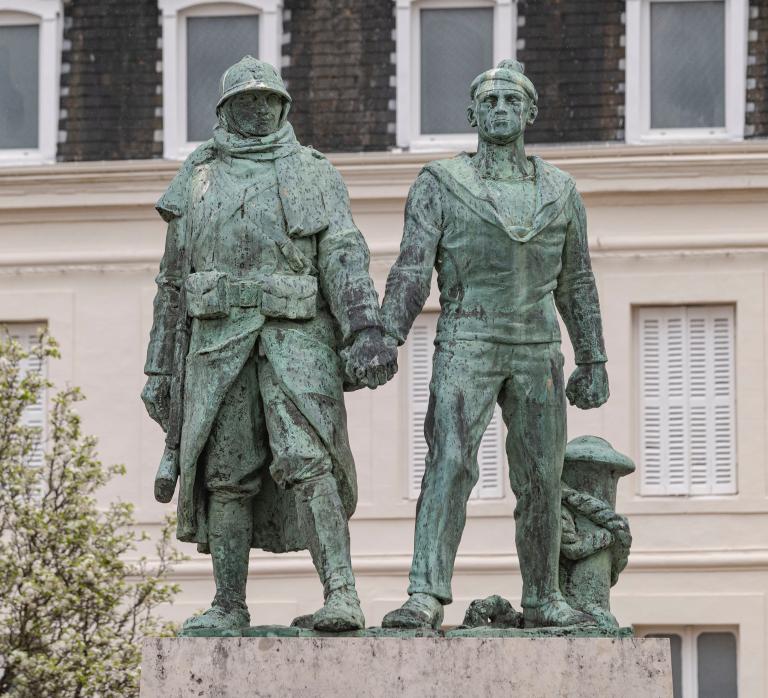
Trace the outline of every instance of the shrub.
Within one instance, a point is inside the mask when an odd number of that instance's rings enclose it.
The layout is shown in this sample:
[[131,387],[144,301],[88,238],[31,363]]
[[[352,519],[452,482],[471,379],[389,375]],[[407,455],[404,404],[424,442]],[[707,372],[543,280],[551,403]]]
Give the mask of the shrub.
[[96,492],[113,477],[125,473],[123,465],[103,466],[96,454],[96,439],[83,433],[74,404],[83,398],[78,388],[67,388],[52,396],[42,463],[31,468],[34,452],[40,447],[42,430],[25,425],[25,412],[38,401],[41,392],[53,386],[38,372],[23,369],[30,360],[41,363],[59,356],[55,341],[41,333],[38,345],[27,351],[5,333],[0,336],[0,695],[16,698],[121,697],[138,695],[141,637],[173,634],[174,628],[153,615],[158,605],[171,601],[179,588],[166,580],[172,564],[183,558],[171,545],[173,522],[167,519],[157,546],[157,560],[150,566],[145,557],[131,563],[126,558],[147,535],[135,533],[132,505],[121,501],[97,507]]

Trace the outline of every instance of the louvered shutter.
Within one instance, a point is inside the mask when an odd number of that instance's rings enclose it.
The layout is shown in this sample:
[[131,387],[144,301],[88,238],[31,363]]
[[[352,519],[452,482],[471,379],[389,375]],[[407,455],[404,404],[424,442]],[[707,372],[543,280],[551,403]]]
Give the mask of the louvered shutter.
[[735,493],[736,489],[734,433],[733,340],[733,308],[729,306],[691,306],[641,309],[639,315],[641,426],[642,490],[644,494],[686,495]]
[[686,381],[685,376],[685,329],[683,318],[673,312],[666,314],[662,327],[666,342],[666,360],[665,365],[667,416],[666,442],[667,448],[666,456],[667,474],[666,488],[668,494],[686,494],[688,489],[686,461],[687,461],[687,432],[685,414]]
[[[44,450],[43,444],[45,435],[44,431],[47,423],[46,414],[46,398],[45,391],[41,391],[35,404],[29,406],[23,413],[22,419],[23,425],[40,428],[41,437],[29,460],[29,467],[42,467]],[[38,332],[40,325],[36,323],[13,323],[4,325],[9,335],[19,343],[27,351],[37,343]],[[45,372],[46,367],[38,358],[30,356],[21,365],[22,375],[29,372],[40,373]]]
[[427,412],[429,397],[429,385],[431,374],[431,363],[434,335],[427,323],[417,321],[412,328],[408,339],[409,393],[409,496],[416,499],[420,493],[421,483],[425,469],[425,459],[428,451],[424,433],[424,422]]
[[687,309],[689,331],[691,338],[691,408],[692,448],[696,448],[698,456],[692,463],[692,494],[732,494],[736,492],[735,451],[734,332],[734,315],[732,306],[716,307],[691,307]]
[[714,453],[713,460],[714,472],[713,493],[732,494],[737,493],[735,427],[734,338],[735,334],[733,307],[725,307],[714,313],[712,319],[712,370],[714,378],[712,429],[714,441]]
[[[424,423],[428,405],[437,314],[426,314],[418,318],[412,328],[407,342],[408,356],[409,412],[408,420],[409,434],[409,496],[414,499],[419,496],[427,452],[427,445],[424,436]],[[497,407],[480,445],[478,455],[479,479],[471,495],[471,499],[490,499],[503,497],[504,490],[503,486],[506,463],[503,446],[504,430],[500,411]]]
[[641,436],[641,449],[643,461],[642,476],[642,490],[648,494],[664,494],[665,474],[663,460],[665,456],[664,432],[662,426],[664,407],[661,389],[662,381],[662,318],[640,311],[640,352],[641,356],[640,367],[642,431]]

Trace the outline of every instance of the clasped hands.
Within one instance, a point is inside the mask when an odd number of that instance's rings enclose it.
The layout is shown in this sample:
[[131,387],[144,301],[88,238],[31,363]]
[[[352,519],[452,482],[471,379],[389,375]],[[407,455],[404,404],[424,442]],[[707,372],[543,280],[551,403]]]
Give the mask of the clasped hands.
[[394,376],[398,369],[397,360],[397,343],[395,339],[386,335],[378,328],[366,328],[357,334],[351,346],[342,352],[342,358],[345,363],[344,368],[348,385],[356,389],[364,386],[373,389],[385,384]]

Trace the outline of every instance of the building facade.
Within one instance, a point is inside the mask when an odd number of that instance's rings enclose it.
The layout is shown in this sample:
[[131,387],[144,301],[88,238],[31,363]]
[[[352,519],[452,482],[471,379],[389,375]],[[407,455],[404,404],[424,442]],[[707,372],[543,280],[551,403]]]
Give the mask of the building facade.
[[[612,396],[598,411],[569,411],[569,435],[598,434],[635,460],[638,472],[620,482],[618,510],[630,517],[635,542],[628,568],[613,593],[614,611],[622,623],[635,625],[639,633],[671,635],[679,697],[767,695],[768,471],[766,459],[768,314],[768,2],[764,0],[561,0],[545,3],[505,0],[251,0],[199,3],[194,0],[0,0],[0,320],[22,337],[44,322],[61,344],[63,358],[46,367],[54,382],[80,384],[88,398],[80,407],[87,430],[99,436],[102,459],[127,464],[128,475],[103,493],[135,502],[141,527],[156,532],[166,508],[152,501],[152,482],[163,438],[138,399],[164,226],[152,207],[187,153],[210,134],[219,76],[224,68],[248,52],[279,66],[294,100],[290,118],[301,141],[329,154],[349,187],[354,215],[372,250],[372,274],[380,292],[397,253],[407,190],[426,161],[475,146],[464,117],[470,79],[502,58],[517,56],[539,90],[540,115],[530,132],[528,149],[573,174],[587,206],[593,263],[601,297]],[[348,396],[349,428],[360,481],[360,502],[351,526],[354,567],[369,624],[404,600],[424,447],[421,431],[437,300],[434,292],[400,355],[400,371],[390,385]],[[499,592],[519,604],[520,580],[514,545],[513,499],[505,473],[503,427],[496,416],[482,444],[480,481],[468,507],[468,521],[457,561],[453,605],[447,608],[447,623],[459,623],[470,600]],[[253,551],[248,593],[254,623],[282,623],[321,604],[321,589],[307,554],[274,555]],[[195,555],[175,572],[184,590],[168,615],[180,620],[209,603],[213,587],[209,558]],[[565,340],[566,370],[574,364]]]

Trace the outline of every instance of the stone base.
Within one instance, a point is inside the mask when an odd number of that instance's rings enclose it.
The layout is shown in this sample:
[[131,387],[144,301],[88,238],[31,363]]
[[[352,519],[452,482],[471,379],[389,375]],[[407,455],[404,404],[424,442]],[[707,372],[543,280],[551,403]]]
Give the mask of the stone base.
[[144,641],[141,681],[141,698],[233,698],[243,696],[300,696],[314,697],[363,696],[372,697],[411,696],[418,698],[457,696],[525,696],[529,698],[585,698],[629,696],[633,698],[672,698],[672,681],[669,642],[665,639],[543,638],[416,637],[409,639],[386,637],[261,637],[229,638],[163,638]]
[[361,638],[381,637],[394,638],[438,637],[523,638],[550,637],[581,637],[624,638],[633,637],[632,627],[614,628],[606,628],[597,626],[542,627],[529,629],[500,627],[491,625],[470,628],[462,626],[451,629],[432,630],[428,628],[408,630],[377,627],[370,627],[362,630],[336,633],[322,632],[294,626],[272,625],[262,625],[239,630],[194,629],[180,632],[179,637],[201,638],[244,637],[274,637],[287,638],[294,637],[317,638],[323,637],[330,638],[350,637]]

